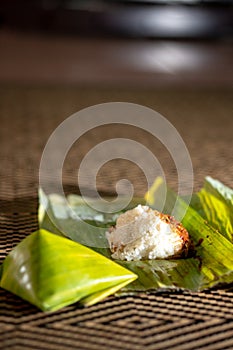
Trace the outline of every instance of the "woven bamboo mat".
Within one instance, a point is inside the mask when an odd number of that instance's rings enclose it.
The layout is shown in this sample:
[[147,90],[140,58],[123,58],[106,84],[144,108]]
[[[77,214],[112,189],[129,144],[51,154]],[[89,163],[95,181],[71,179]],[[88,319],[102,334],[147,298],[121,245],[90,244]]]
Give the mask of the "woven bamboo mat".
[[[232,115],[233,105],[232,92],[228,89],[171,90],[103,89],[92,88],[18,87],[1,86],[0,91],[1,142],[0,153],[0,261],[24,237],[37,229],[37,198],[39,162],[45,144],[52,131],[66,118],[73,113],[85,107],[99,103],[115,101],[133,102],[153,108],[170,120],[180,133],[187,145],[193,162],[195,181],[194,186],[196,191],[202,184],[205,175],[212,175],[233,188],[233,122]],[[58,312],[46,314],[4,290],[0,290],[0,349],[54,349],[58,350],[79,349],[107,349],[117,350],[130,349],[171,349],[175,350],[196,349],[216,350],[221,349],[233,349],[233,310],[232,306],[233,288],[229,286],[225,288],[218,288],[200,293],[178,292],[167,292],[143,294],[116,297],[112,296],[92,307],[82,308],[77,304],[65,308]],[[140,142],[159,155],[161,164],[171,185],[175,188],[177,180],[177,175],[166,151],[153,137],[141,130],[124,126],[108,126],[90,131],[80,139],[71,151],[64,167],[64,184],[68,193],[76,190],[74,163],[78,166],[86,152],[103,140],[115,137],[128,137]],[[106,164],[100,172],[97,179],[98,189],[104,193],[114,193],[116,180],[128,177],[134,185],[136,195],[142,195],[146,189],[145,176],[138,167],[124,160],[115,160]]]

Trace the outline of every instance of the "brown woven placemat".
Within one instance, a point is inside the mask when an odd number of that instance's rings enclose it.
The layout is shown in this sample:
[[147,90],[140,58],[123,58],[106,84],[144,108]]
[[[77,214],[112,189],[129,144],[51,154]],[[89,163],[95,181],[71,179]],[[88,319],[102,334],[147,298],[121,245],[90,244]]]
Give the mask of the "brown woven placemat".
[[[0,91],[1,144],[0,151],[0,255],[1,262],[8,252],[24,237],[37,229],[37,204],[38,172],[40,157],[47,139],[56,126],[74,112],[94,104],[115,101],[125,101],[145,105],[158,111],[170,120],[180,133],[186,143],[192,157],[195,179],[195,190],[201,187],[205,175],[212,175],[233,188],[233,121],[232,116],[233,102],[231,89],[168,90],[114,89],[60,87],[19,87],[1,86]],[[233,331],[232,286],[199,293],[175,292],[152,293],[117,297],[112,296],[92,307],[82,308],[77,304],[65,308],[58,312],[46,314],[4,290],[0,289],[0,349],[54,349],[58,350],[79,349],[111,349],[115,350],[130,349],[207,349],[211,350],[233,349]],[[132,127],[107,126],[88,132],[74,145],[64,166],[64,183],[68,192],[75,191],[76,182],[75,162],[76,168],[87,151],[103,140],[115,137],[124,137],[131,138],[145,145],[158,155],[166,175],[172,186],[176,187],[177,175],[165,149],[147,133]],[[145,176],[137,166],[124,160],[116,160],[106,164],[100,172],[97,180],[98,188],[101,192],[114,193],[117,179],[128,177],[133,182],[137,194],[142,195],[146,188]]]

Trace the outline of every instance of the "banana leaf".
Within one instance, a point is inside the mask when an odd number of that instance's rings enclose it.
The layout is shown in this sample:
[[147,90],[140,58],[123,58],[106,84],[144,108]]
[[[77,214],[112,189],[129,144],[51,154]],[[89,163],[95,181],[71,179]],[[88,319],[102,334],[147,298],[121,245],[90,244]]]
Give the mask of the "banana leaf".
[[204,187],[206,191],[207,191],[211,194],[212,194],[217,198],[219,199],[233,210],[233,190],[225,185],[219,181],[210,177],[211,176],[207,176],[205,179]]
[[199,271],[199,267],[200,263],[197,259],[189,258],[190,259],[158,260],[125,261],[118,261],[118,263],[137,274],[139,278],[121,290],[125,292],[128,291],[132,292],[143,291],[151,291],[167,289],[182,289],[196,291],[200,290],[199,286],[202,284],[203,278]]
[[[180,212],[185,213],[185,214],[181,221],[186,229],[187,229],[194,244],[196,257],[200,262],[199,269],[202,280],[198,288],[200,290],[216,285],[218,283],[229,283],[233,282],[233,245],[224,235],[214,228],[211,224],[207,222],[206,218],[202,216],[182,199],[169,189],[167,189],[167,196],[164,208],[164,213],[170,214],[172,211],[176,202],[176,212],[174,213],[175,217],[179,217]],[[157,191],[149,191],[146,195],[146,199],[152,207],[157,208],[160,204],[161,199],[157,195]],[[221,220],[220,214],[218,218],[219,226],[224,226]],[[160,182],[160,186],[165,186],[165,184],[161,183],[161,179],[156,182]]]
[[233,242],[233,191],[229,188],[220,182],[209,177],[206,177],[203,188],[197,193],[192,196],[192,199],[190,204],[196,211],[225,237],[231,242]]
[[1,277],[0,286],[5,289],[17,295],[35,305],[43,311],[54,311],[72,303],[79,301],[84,305],[91,305],[114,293],[137,278],[137,276],[114,262],[86,247],[66,238],[61,237],[42,229],[31,234],[16,246],[5,259],[1,267]]
[[[172,212],[175,202],[177,202],[175,216],[179,220],[185,211],[187,215],[181,220],[189,232],[194,245],[194,250],[193,255],[185,259],[130,261],[115,261],[138,275],[138,279],[124,288],[124,291],[138,291],[157,290],[167,288],[178,288],[192,290],[196,291],[211,287],[219,283],[228,283],[233,282],[233,245],[213,227],[205,222],[207,221],[196,211],[188,206],[185,201],[166,188],[162,178],[157,178],[155,182],[145,197],[145,199],[141,199],[142,204],[146,203],[156,209],[160,209],[162,204],[161,202],[162,198],[161,194],[167,193],[164,211],[169,214]],[[40,197],[40,212],[44,214],[39,216],[39,223],[41,228],[48,228],[52,224],[59,232],[76,241],[82,240],[82,244],[88,245],[88,230],[85,226],[81,227],[76,226],[76,232],[72,231],[71,227],[76,224],[73,216],[69,214],[66,219],[59,218],[56,210],[56,204],[58,201],[62,202],[61,198],[52,196],[47,196],[42,192],[39,194],[45,196],[47,208],[43,208],[43,201]],[[93,225],[91,242],[92,248],[111,259],[111,253],[108,247],[98,244],[104,242],[106,228],[113,224],[120,212],[112,215],[108,214],[108,219],[103,215],[101,219],[97,222],[94,215],[92,222],[84,215],[89,209],[79,196],[74,195],[72,204],[68,201],[72,208],[75,208],[77,204],[83,206],[78,208],[80,219]],[[69,210],[66,203],[63,201],[64,210]],[[130,205],[135,206],[140,200],[138,199]],[[99,231],[101,225],[103,230]]]
[[[69,195],[66,199],[59,195],[54,194],[47,196],[41,188],[39,191],[39,204],[38,217],[40,227],[46,229],[59,235],[66,236],[73,240],[89,247],[100,248],[108,248],[109,246],[106,237],[106,228],[110,227],[115,224],[117,217],[123,212],[136,206],[137,204],[146,202],[141,198],[135,198],[131,199],[124,197],[117,200],[119,208],[125,203],[128,203],[124,209],[116,212],[111,212],[114,208],[111,197],[105,197],[106,203],[103,204],[99,199],[92,198],[88,198],[88,204],[83,197],[76,195]],[[96,206],[101,207],[101,211],[92,208]],[[107,254],[108,249],[104,251]]]

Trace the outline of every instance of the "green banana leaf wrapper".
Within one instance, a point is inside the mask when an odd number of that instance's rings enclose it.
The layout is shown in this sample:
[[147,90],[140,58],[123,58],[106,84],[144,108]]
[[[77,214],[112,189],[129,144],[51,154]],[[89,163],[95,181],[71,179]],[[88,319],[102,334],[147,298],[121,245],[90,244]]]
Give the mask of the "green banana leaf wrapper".
[[91,305],[103,299],[109,295],[116,292],[123,287],[137,278],[135,274],[103,256],[86,247],[66,238],[60,237],[41,228],[27,237],[15,247],[5,259],[1,268],[1,277],[0,286],[5,289],[17,295],[35,305],[43,311],[54,311],[73,303],[79,301],[84,305]]
[[[233,202],[233,191],[217,180],[207,177],[203,188],[193,196],[190,204],[186,204],[186,197],[180,198],[166,186],[161,178],[157,178],[154,184],[144,198],[134,198],[124,209],[115,213],[107,212],[103,206],[101,210],[94,210],[81,196],[71,195],[66,199],[57,195],[46,196],[41,189],[39,195],[40,203],[38,215],[40,230],[30,235],[19,244],[7,257],[1,267],[0,273],[1,277],[0,286],[14,293],[45,311],[53,311],[77,301],[85,305],[91,305],[113,293],[122,293],[167,289],[180,289],[198,291],[215,286],[220,283],[233,283],[233,275],[232,212]],[[171,214],[176,201],[176,210],[174,214],[177,219],[185,211],[182,222],[190,234],[194,247],[192,255],[185,259],[128,261],[113,261],[111,255],[105,235],[107,229],[114,224],[118,216],[124,211],[134,207],[138,204],[147,204],[156,209],[161,207],[161,195],[165,188],[167,195],[163,212]],[[98,199],[89,199],[89,203],[98,203]]]
[[[184,226],[188,231],[194,245],[196,260],[199,259],[199,273],[202,278],[198,286],[197,290],[201,290],[212,287],[220,283],[224,284],[233,282],[233,245],[232,240],[228,239],[233,235],[231,230],[231,236],[227,228],[231,221],[231,217],[221,211],[222,205],[227,203],[227,199],[232,191],[231,189],[225,186],[220,182],[209,177],[205,177],[205,186],[198,193],[193,195],[190,205],[187,205],[185,198],[178,197],[171,190],[167,188],[167,194],[164,211],[170,214],[174,207],[176,201],[176,210],[173,216],[179,217],[180,212],[185,212],[185,216],[181,220]],[[157,179],[151,190],[147,193],[146,197],[151,206],[156,208],[161,199],[155,193],[161,191],[161,186],[165,186],[161,179]],[[213,195],[216,199],[209,200]],[[203,194],[205,191],[205,200],[203,200]],[[220,205],[219,200],[221,201],[221,207]]]
[[224,185],[220,182],[211,178],[212,177],[206,177],[203,188],[196,194],[193,195],[190,204],[200,215],[226,238],[231,242],[233,242],[233,190]]
[[[115,224],[116,218],[124,211],[135,206],[139,203],[147,204],[156,209],[161,208],[161,201],[165,199],[161,197],[161,193],[167,193],[163,212],[171,215],[176,201],[176,207],[175,218],[179,218],[182,213],[186,212],[181,221],[189,233],[193,244],[193,250],[188,258],[182,259],[156,260],[128,261],[113,260],[138,276],[137,280],[123,288],[123,292],[131,292],[168,289],[180,289],[198,291],[215,286],[220,283],[233,283],[233,263],[232,224],[232,190],[216,180],[206,177],[204,188],[198,193],[193,196],[190,205],[186,204],[186,199],[179,197],[167,187],[161,178],[157,178],[153,185],[144,198],[133,200],[125,209],[113,214],[98,211],[86,204],[85,199],[73,194],[66,199],[56,195],[46,196],[41,189],[40,194],[39,223],[41,228],[49,229],[57,234],[66,236],[89,247],[111,259],[111,255],[105,235],[107,228]],[[203,191],[205,191],[205,198],[213,196],[215,200],[201,201]],[[93,199],[94,203],[99,200]],[[224,206],[225,211],[221,210]],[[76,212],[77,216],[72,213]]]

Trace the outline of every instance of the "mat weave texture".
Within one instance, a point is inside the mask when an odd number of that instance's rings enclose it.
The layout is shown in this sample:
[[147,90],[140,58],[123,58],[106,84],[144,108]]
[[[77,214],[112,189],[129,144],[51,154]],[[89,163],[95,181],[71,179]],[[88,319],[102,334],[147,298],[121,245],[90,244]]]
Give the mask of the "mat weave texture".
[[[232,93],[229,89],[171,90],[136,90],[116,89],[40,87],[17,87],[1,86],[0,91],[0,116],[1,120],[0,157],[0,261],[26,236],[37,229],[37,207],[38,173],[40,158],[47,139],[56,127],[71,114],[85,107],[99,103],[117,101],[138,103],[155,109],[173,123],[186,143],[192,159],[194,171],[194,190],[200,189],[206,174],[215,177],[233,188],[233,121],[232,117],[233,105]],[[214,350],[233,349],[233,286],[228,286],[198,293],[184,292],[165,292],[122,296],[118,297],[112,296],[94,306],[83,308],[76,304],[54,313],[43,313],[33,306],[0,288],[0,349],[43,349],[66,350],[70,349],[89,350],[104,350],[143,349],[158,350],[171,349],[175,350],[196,349]],[[96,145],[104,140],[116,137],[125,137],[130,138],[146,146],[158,157],[170,185],[176,189],[177,173],[168,153],[161,144],[145,131],[132,127],[110,125],[94,129],[81,137],[71,149],[64,165],[63,177],[66,192],[76,192],[76,170],[86,153]],[[147,190],[145,175],[136,165],[125,160],[118,159],[107,163],[100,171],[97,178],[97,186],[100,192],[111,194],[115,192],[115,182],[122,178],[128,178],[134,186],[135,194],[141,195]]]

